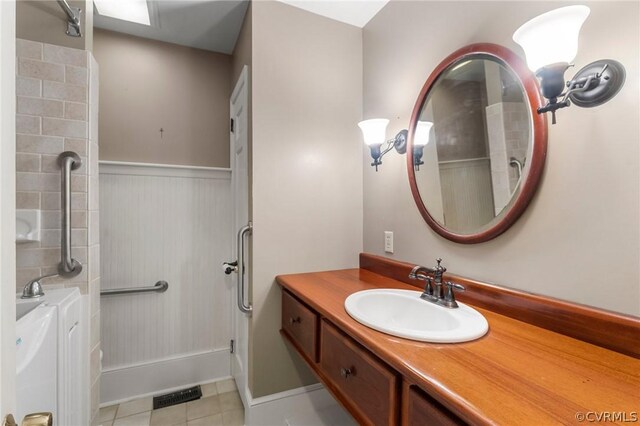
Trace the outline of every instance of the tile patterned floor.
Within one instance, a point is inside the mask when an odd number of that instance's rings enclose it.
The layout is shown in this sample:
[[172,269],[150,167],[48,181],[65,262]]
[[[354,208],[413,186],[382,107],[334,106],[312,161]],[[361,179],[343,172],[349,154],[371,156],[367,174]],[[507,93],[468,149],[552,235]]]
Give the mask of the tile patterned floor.
[[244,425],[244,410],[233,378],[217,382],[201,385],[203,395],[201,399],[156,410],[152,410],[152,397],[143,398],[116,405],[100,408],[96,425],[107,426],[238,426]]

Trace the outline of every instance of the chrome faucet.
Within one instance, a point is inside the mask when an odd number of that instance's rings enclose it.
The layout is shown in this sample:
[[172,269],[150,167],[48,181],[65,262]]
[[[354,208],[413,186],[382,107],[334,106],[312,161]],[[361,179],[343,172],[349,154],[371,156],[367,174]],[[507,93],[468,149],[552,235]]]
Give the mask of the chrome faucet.
[[21,298],[23,299],[36,298],[44,295],[44,291],[40,280],[50,277],[58,276],[60,274],[54,273],[55,274],[46,275],[39,277],[35,278],[30,281],[24,286],[23,291]]
[[[416,265],[409,274],[409,279],[421,280],[425,281],[425,287],[421,296],[422,299],[448,308],[458,308],[453,289],[464,291],[464,286],[448,281],[443,283],[443,276],[447,269],[441,265],[442,259],[438,257],[436,267],[427,267]],[[443,285],[445,288],[443,291]]]

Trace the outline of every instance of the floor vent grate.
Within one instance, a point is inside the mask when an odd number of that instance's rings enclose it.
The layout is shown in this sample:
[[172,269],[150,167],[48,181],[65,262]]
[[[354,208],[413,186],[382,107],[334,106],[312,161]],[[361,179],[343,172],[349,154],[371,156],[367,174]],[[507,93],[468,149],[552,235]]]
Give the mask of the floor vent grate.
[[163,395],[157,396],[153,398],[153,410],[158,409],[175,405],[180,404],[199,399],[202,397],[202,394],[200,386],[195,386],[190,388],[184,389],[178,391]]

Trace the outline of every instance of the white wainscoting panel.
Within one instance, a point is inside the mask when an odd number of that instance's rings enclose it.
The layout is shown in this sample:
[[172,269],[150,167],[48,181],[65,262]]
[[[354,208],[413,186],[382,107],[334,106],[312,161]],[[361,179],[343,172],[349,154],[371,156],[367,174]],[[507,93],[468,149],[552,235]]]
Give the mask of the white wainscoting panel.
[[[151,286],[161,279],[169,282],[169,288],[165,293],[101,296],[103,368],[108,371],[183,357],[195,353],[228,349],[231,335],[230,324],[231,312],[230,299],[232,279],[222,273],[221,262],[231,259],[231,215],[230,170],[198,168],[191,173],[183,167],[112,163],[100,165],[100,190],[102,289],[125,287]],[[222,370],[224,376],[229,374],[228,363]],[[111,399],[118,399],[119,395],[109,395]],[[170,387],[171,383],[163,383],[163,387]]]
[[230,373],[230,352],[226,349],[170,358],[155,362],[151,362],[103,371],[101,379],[101,406],[108,406],[143,397],[160,395],[197,385],[228,377]]

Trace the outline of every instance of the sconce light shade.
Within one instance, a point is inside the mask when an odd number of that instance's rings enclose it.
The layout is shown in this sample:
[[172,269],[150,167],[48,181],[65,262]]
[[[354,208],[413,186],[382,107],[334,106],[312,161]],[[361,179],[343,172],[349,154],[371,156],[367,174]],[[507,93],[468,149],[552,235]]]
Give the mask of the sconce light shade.
[[556,110],[570,106],[573,101],[579,107],[592,107],[600,105],[612,99],[623,86],[626,73],[623,65],[615,60],[606,59],[593,62],[584,67],[569,81],[565,81],[564,73],[575,58],[578,48],[578,38],[581,27],[591,12],[587,6],[577,5],[559,8],[536,17],[525,23],[514,34],[512,39],[524,48],[528,66],[539,78],[542,95],[547,99],[547,104],[536,109],[539,114],[552,112],[552,124],[556,123]]
[[424,153],[424,147],[429,143],[430,139],[430,133],[433,126],[433,122],[423,121],[418,121],[416,125],[416,129],[414,137],[413,148],[413,162],[415,171],[420,171],[420,165],[425,164],[422,160]]
[[369,146],[379,146],[383,144],[386,140],[386,128],[389,122],[389,119],[370,119],[359,122],[358,125],[362,131],[365,144]]
[[578,48],[578,37],[581,28],[591,10],[585,5],[576,5],[559,8],[540,15],[523,24],[513,35],[513,40],[521,46],[525,52],[527,63],[532,72],[536,72],[546,66],[561,63],[570,63],[575,59]]
[[422,146],[422,147],[426,146],[429,142],[431,128],[433,127],[433,123],[426,121],[418,121],[415,134],[414,141],[414,146]]

